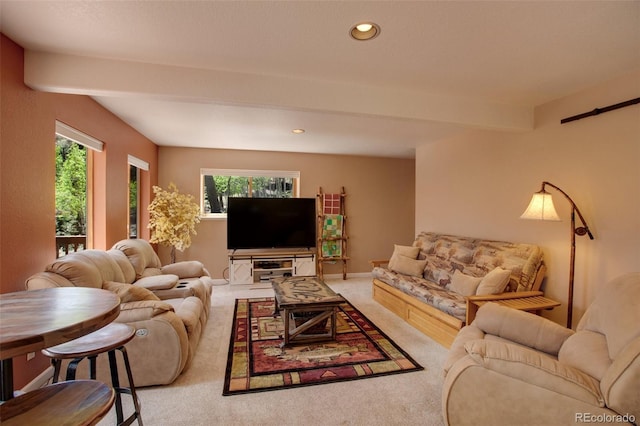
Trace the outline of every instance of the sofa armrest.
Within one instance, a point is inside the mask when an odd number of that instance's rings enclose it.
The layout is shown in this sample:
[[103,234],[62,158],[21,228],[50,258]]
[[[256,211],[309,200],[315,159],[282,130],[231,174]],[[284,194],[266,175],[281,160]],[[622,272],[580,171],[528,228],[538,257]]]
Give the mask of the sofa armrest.
[[[149,306],[142,305],[123,311],[116,321],[130,324],[136,328],[136,337],[126,344],[127,353],[134,373],[136,387],[170,384],[178,377],[183,370],[189,358],[189,340],[183,322],[173,310],[158,309],[161,305],[156,304],[156,310],[148,310]],[[100,379],[102,370],[104,379],[110,377],[109,369],[105,359],[98,358],[98,379]],[[164,302],[157,302],[164,305],[169,305]]]
[[568,329],[542,317],[493,303],[487,303],[480,307],[472,325],[489,334],[501,337],[519,344],[557,356],[560,348],[567,338],[574,334],[574,330]]
[[150,291],[142,287],[137,287],[131,284],[109,281],[105,281],[102,286],[102,289],[110,291],[116,294],[120,298],[120,302],[123,303],[150,300],[159,300],[159,298]]
[[186,278],[198,278],[202,276],[209,276],[208,272],[200,261],[182,261],[171,264],[163,266],[160,268],[163,274],[172,274],[177,276],[181,279]]
[[482,367],[533,385],[543,388],[601,407],[605,407],[604,398],[600,390],[599,383],[596,379],[577,369],[561,363],[552,357],[531,349],[495,340],[473,340],[465,344],[465,349],[474,362]]
[[175,310],[176,313],[183,323],[188,335],[191,335],[196,329],[197,331],[200,321],[200,317],[203,310],[203,305],[201,300],[196,297],[187,297],[182,302]]
[[138,301],[123,303],[121,305],[120,313],[117,319],[118,322],[129,323],[147,320],[167,312],[173,312],[174,308],[168,303],[157,300],[158,301],[150,300]]
[[474,326],[465,326],[459,331],[450,348],[443,366],[444,375],[446,376],[453,365],[457,363],[460,359],[464,358],[467,354],[465,347],[465,344],[469,341],[483,339],[486,333]]
[[381,266],[389,263],[389,260],[387,259],[385,260],[369,260],[369,262],[375,269],[375,267],[379,267]]
[[160,275],[156,275],[148,276],[141,278],[134,282],[134,285],[143,288],[147,289],[151,291],[171,289],[177,285],[179,279],[177,275],[173,274],[164,274]]
[[497,294],[476,296],[478,295],[471,296],[467,296],[467,301],[488,301],[497,300],[518,299],[530,297],[542,296],[545,294],[541,291],[528,291],[516,292],[511,291]]
[[70,281],[64,277],[58,274],[51,272],[40,272],[33,275],[26,280],[25,285],[25,290],[34,290],[47,288],[62,287],[74,287],[75,285]]

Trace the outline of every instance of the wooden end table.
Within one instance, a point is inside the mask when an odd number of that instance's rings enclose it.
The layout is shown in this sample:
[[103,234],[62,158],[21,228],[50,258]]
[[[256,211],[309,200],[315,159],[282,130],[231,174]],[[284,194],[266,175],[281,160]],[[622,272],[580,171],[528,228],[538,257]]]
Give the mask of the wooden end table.
[[[332,290],[321,280],[317,277],[288,277],[271,280],[275,295],[275,308],[274,315],[281,313],[284,325],[283,347],[296,343],[305,343],[336,339],[336,315],[339,304],[346,302],[344,298]],[[327,321],[331,322],[328,331],[326,325]]]
[[543,296],[543,292],[539,291],[529,291],[527,292],[519,292],[505,293],[500,295],[478,296],[473,296],[467,297],[467,301],[466,324],[468,325],[472,323],[480,306],[485,304],[491,302],[514,309],[540,314],[542,310],[548,310],[561,305],[561,303]]

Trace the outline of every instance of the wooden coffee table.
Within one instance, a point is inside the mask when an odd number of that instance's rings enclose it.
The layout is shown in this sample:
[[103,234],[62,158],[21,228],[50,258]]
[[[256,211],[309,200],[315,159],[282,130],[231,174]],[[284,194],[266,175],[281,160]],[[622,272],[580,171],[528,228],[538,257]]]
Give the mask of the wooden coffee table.
[[346,301],[343,297],[333,291],[320,279],[315,277],[290,277],[273,279],[272,284],[275,295],[275,308],[274,315],[281,314],[284,324],[283,346],[299,343],[305,343],[329,340],[336,340],[336,314],[339,305]]

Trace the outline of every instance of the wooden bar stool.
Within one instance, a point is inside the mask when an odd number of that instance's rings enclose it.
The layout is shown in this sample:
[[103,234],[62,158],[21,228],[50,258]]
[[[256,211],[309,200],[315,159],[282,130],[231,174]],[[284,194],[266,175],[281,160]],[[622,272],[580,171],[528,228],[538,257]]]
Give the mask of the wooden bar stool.
[[[75,380],[77,366],[85,358],[89,359],[89,370],[91,379],[96,379],[96,360],[97,356],[106,352],[108,354],[112,384],[115,392],[115,401],[117,421],[117,425],[129,425],[135,420],[142,426],[142,422],[139,405],[125,344],[135,337],[135,328],[127,324],[119,323],[110,323],[110,324],[92,333],[60,345],[42,350],[43,354],[51,358],[54,369],[54,384],[58,379],[63,359],[72,359],[68,366],[66,376],[66,381]],[[130,387],[121,387],[119,383],[118,369],[115,350],[121,351]],[[123,416],[121,393],[131,395],[134,407],[134,413],[125,420]]]
[[101,382],[90,380],[80,380],[68,382],[61,382],[31,391],[11,399],[0,405],[0,423],[4,426],[43,425],[94,425],[104,417],[113,405],[115,398],[115,393],[114,389]]

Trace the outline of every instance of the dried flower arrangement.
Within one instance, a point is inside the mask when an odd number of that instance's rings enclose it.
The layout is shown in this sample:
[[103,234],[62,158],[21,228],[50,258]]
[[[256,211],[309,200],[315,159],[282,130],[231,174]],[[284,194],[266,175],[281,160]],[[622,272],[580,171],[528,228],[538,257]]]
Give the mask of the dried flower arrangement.
[[150,242],[171,246],[171,263],[175,263],[175,249],[182,251],[191,245],[191,234],[196,234],[195,225],[200,222],[200,209],[198,204],[194,202],[194,197],[188,194],[181,194],[174,183],[170,183],[167,191],[157,186],[152,186],[155,197],[149,206],[150,217],[148,226],[151,230]]

